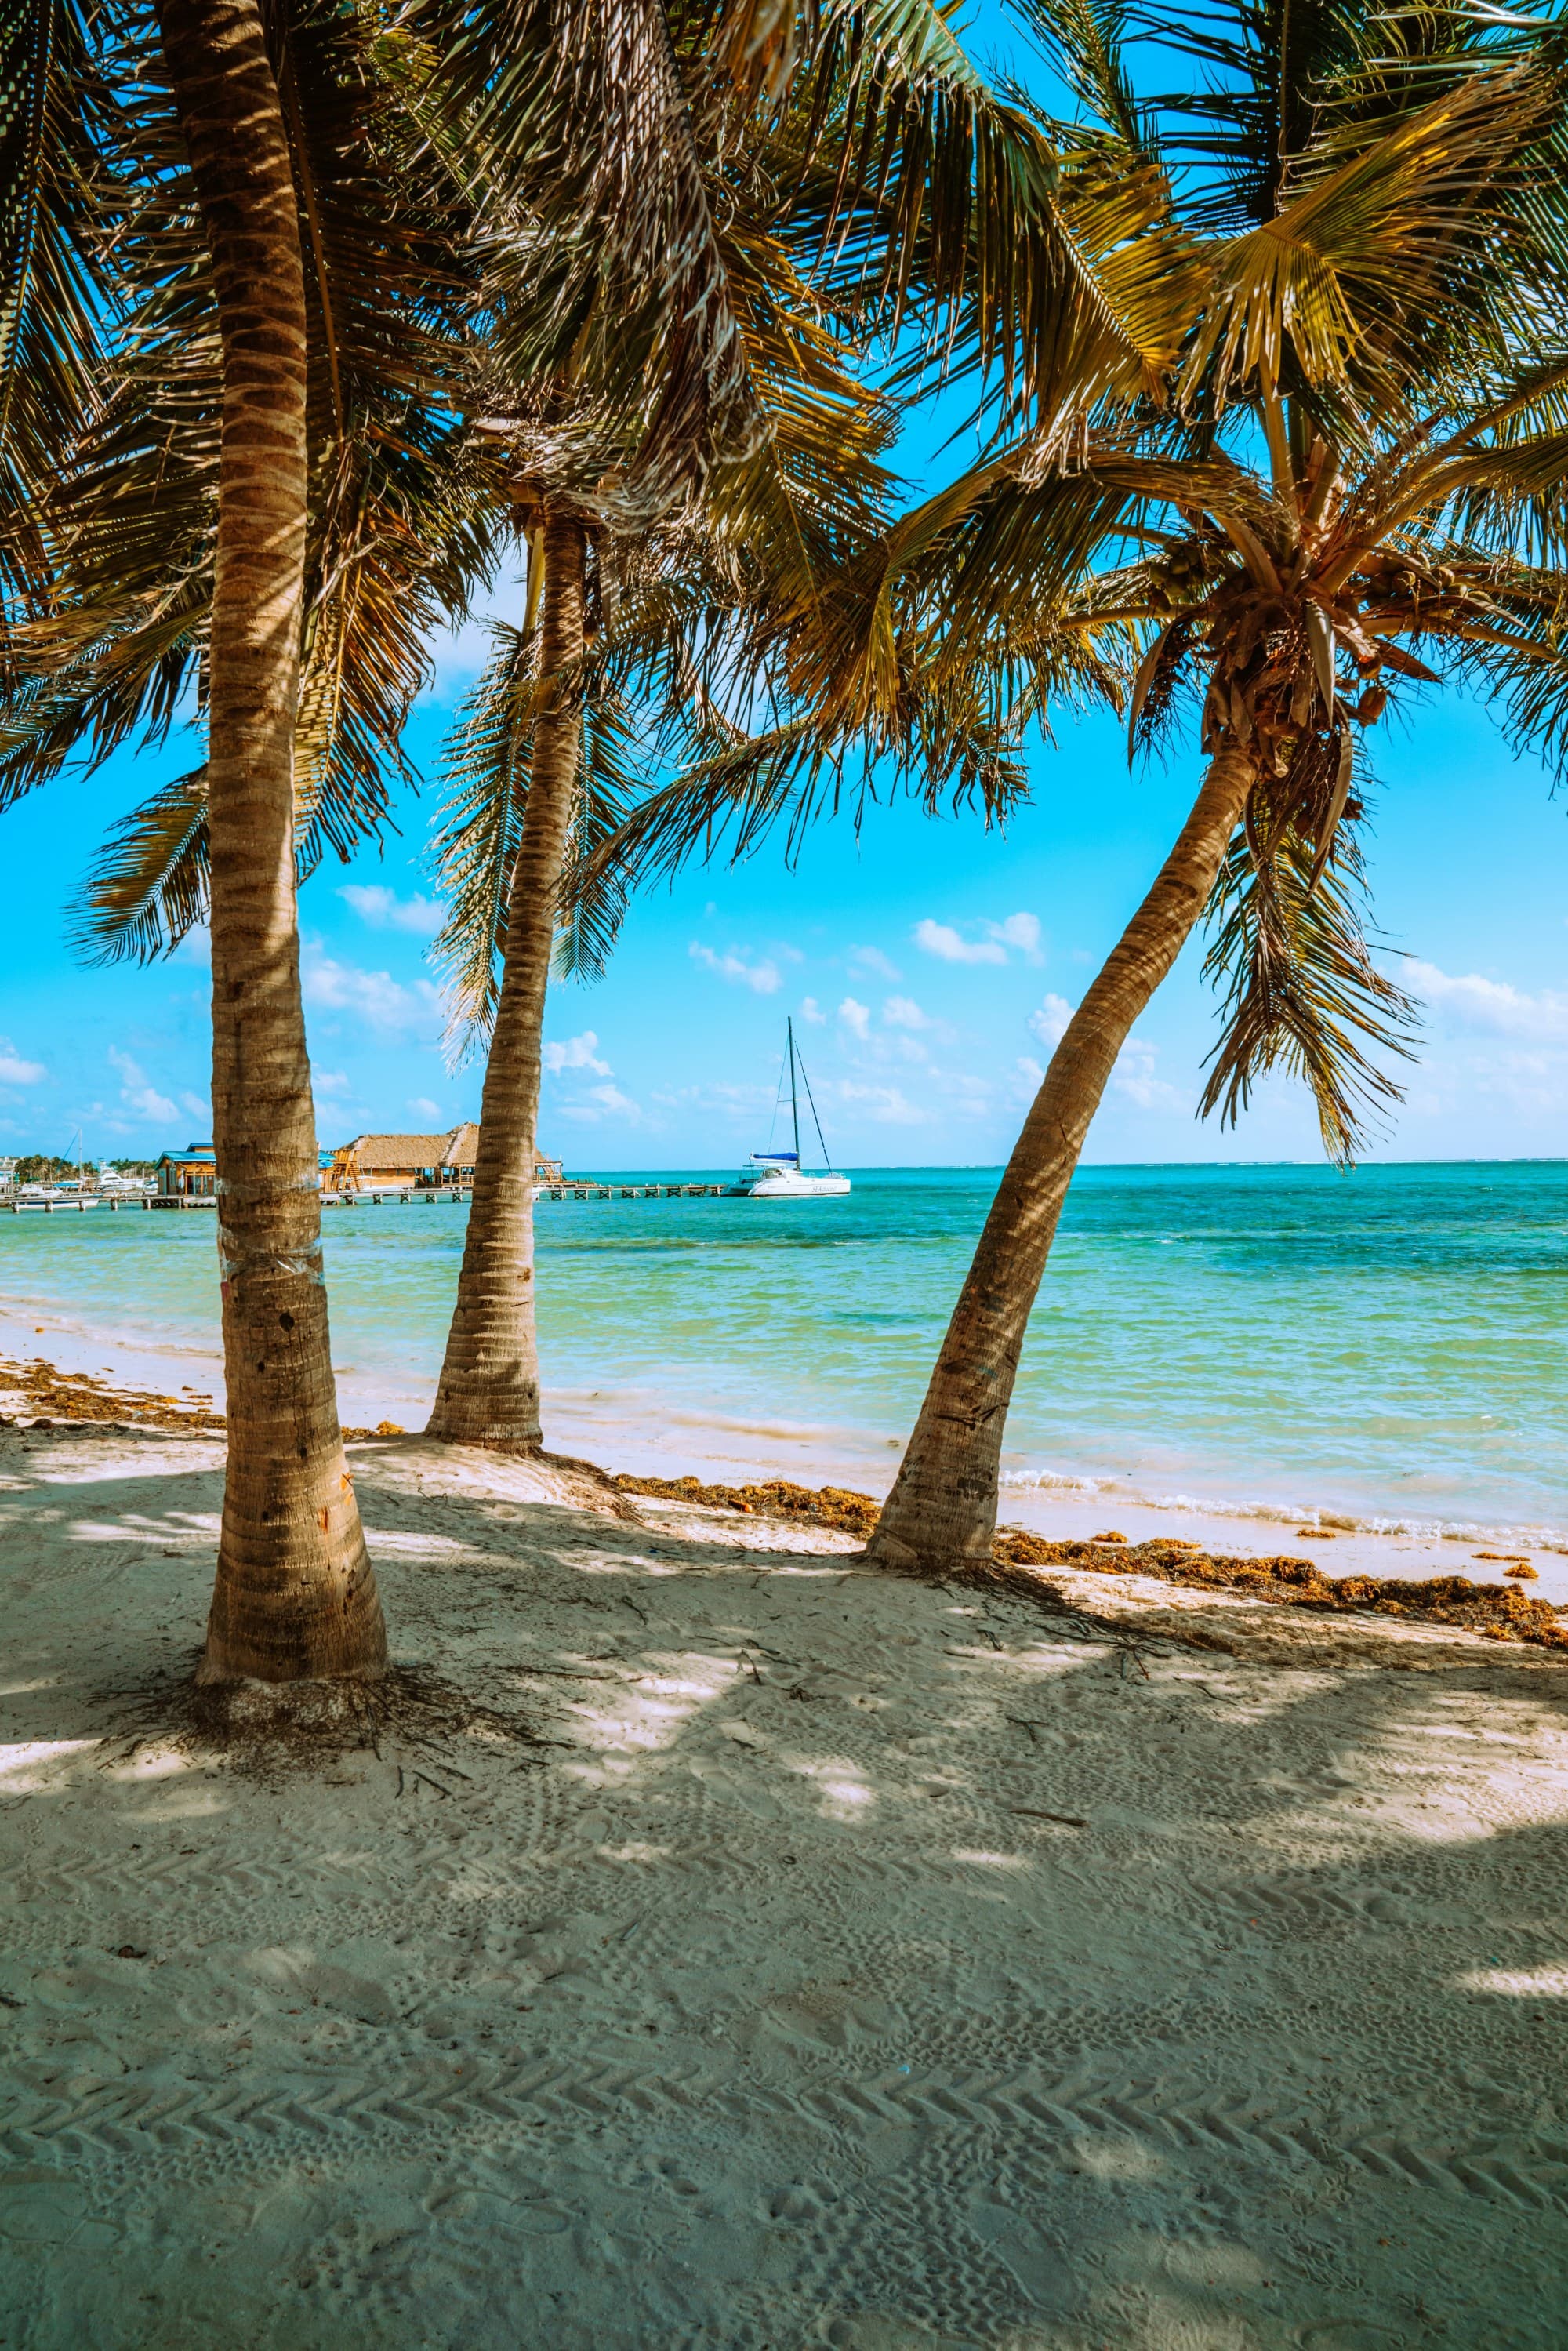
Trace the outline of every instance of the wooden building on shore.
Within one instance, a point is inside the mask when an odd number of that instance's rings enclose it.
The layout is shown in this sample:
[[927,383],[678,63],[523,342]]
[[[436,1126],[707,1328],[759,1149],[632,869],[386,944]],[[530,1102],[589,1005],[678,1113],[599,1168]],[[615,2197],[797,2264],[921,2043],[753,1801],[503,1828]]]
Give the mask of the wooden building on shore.
[[[479,1130],[476,1123],[467,1121],[444,1134],[361,1134],[334,1152],[326,1188],[337,1192],[413,1190],[472,1184]],[[562,1162],[538,1155],[534,1181],[557,1186],[562,1181]]]
[[183,1151],[166,1150],[159,1157],[156,1168],[157,1195],[161,1199],[214,1201],[216,1178],[214,1148],[211,1143],[191,1143]]

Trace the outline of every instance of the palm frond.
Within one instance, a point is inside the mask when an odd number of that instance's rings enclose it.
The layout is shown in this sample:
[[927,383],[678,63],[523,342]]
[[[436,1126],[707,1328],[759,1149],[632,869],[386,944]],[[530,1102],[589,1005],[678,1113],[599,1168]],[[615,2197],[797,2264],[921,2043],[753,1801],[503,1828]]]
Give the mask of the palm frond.
[[629,878],[613,858],[601,855],[632,810],[643,778],[642,747],[632,713],[622,697],[591,677],[583,696],[582,743],[568,855],[561,888],[554,967],[559,977],[589,983],[602,978],[623,923],[629,897]]
[[104,246],[113,210],[104,152],[112,115],[99,60],[99,40],[87,0],[0,0],[0,577],[7,602],[17,594],[29,605],[47,591],[50,556],[38,509],[56,476],[63,453],[74,445],[94,412],[114,300]]
[[1183,395],[1190,400],[1207,377],[1218,402],[1249,377],[1272,388],[1298,376],[1310,388],[1380,398],[1385,410],[1406,403],[1426,390],[1434,328],[1458,318],[1470,339],[1487,335],[1499,287],[1497,240],[1518,236],[1517,213],[1506,201],[1551,109],[1552,84],[1521,66],[1464,79],[1376,138],[1364,138],[1343,161],[1283,202],[1278,214],[1222,246],[1216,258],[1216,294],[1183,366]]
[[444,987],[449,1007],[444,1050],[456,1067],[482,1044],[493,1024],[506,946],[510,885],[528,796],[538,671],[538,634],[496,622],[492,654],[458,718],[443,769],[447,796],[439,810],[429,852],[432,874],[448,912],[429,952]]
[[1306,778],[1298,771],[1282,789],[1255,789],[1245,828],[1235,837],[1217,881],[1207,914],[1213,935],[1203,974],[1224,990],[1221,1032],[1200,1102],[1200,1116],[1218,1112],[1223,1124],[1236,1124],[1259,1079],[1276,1068],[1305,1081],[1315,1098],[1325,1152],[1338,1163],[1354,1159],[1370,1118],[1402,1097],[1402,1089],[1364,1050],[1368,1045],[1409,1060],[1414,1002],[1370,959],[1356,902],[1364,877],[1354,829],[1364,812],[1358,800],[1349,803],[1333,832],[1322,871],[1316,874],[1331,789],[1326,768]]
[[172,950],[208,913],[210,883],[206,771],[203,766],[162,787],[114,827],[86,878],[71,933],[73,946],[82,959],[97,963],[130,960],[147,965]]

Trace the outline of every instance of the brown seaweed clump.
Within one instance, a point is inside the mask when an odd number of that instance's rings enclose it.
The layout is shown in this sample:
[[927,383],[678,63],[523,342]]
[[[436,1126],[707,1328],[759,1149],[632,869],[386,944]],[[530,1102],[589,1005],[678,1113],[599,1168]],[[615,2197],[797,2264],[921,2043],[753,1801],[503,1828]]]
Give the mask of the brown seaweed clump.
[[[187,1389],[182,1396],[113,1387],[102,1379],[89,1374],[64,1374],[42,1357],[25,1364],[0,1358],[0,1389],[20,1395],[35,1417],[33,1426],[66,1423],[149,1426],[221,1433],[227,1422],[209,1395]],[[341,1432],[345,1443],[405,1435],[401,1426],[385,1419],[372,1427],[345,1426]]]
[[[1314,1560],[1288,1555],[1257,1558],[1208,1553],[1188,1539],[1159,1538],[1134,1545],[1113,1531],[1088,1541],[1054,1540],[1017,1529],[999,1531],[991,1554],[999,1565],[1075,1568],[1106,1573],[1140,1574],[1183,1585],[1232,1589],[1268,1602],[1340,1612],[1364,1611],[1464,1627],[1495,1639],[1568,1649],[1568,1626],[1553,1605],[1505,1583],[1478,1583],[1459,1574],[1419,1581],[1324,1573]],[[707,1485],[690,1476],[674,1480],[621,1475],[613,1481],[622,1491],[684,1501],[693,1505],[818,1524],[868,1537],[881,1514],[873,1497],[832,1486],[811,1489],[783,1480],[743,1486]]]
[[728,1510],[741,1514],[804,1520],[867,1538],[880,1518],[881,1507],[871,1496],[831,1486],[810,1489],[783,1479],[740,1487],[703,1483],[692,1476],[673,1480],[619,1474],[613,1483],[621,1491],[683,1501],[701,1507]]
[[1215,1554],[1158,1539],[1126,1548],[1044,1538],[1019,1529],[999,1532],[992,1554],[1000,1563],[1029,1566],[1067,1565],[1100,1573],[1138,1573],[1181,1584],[1239,1590],[1262,1600],[1344,1613],[1364,1610],[1465,1627],[1492,1638],[1568,1649],[1568,1628],[1552,1604],[1504,1583],[1479,1583],[1460,1574],[1420,1580],[1385,1579],[1362,1574],[1326,1576],[1315,1561],[1287,1555],[1257,1558]]
[[127,1424],[199,1431],[223,1430],[225,1417],[214,1408],[211,1397],[189,1393],[188,1400],[163,1394],[110,1387],[105,1381],[88,1374],[64,1374],[42,1357],[24,1364],[0,1358],[0,1387],[22,1395],[37,1419],[46,1421]]

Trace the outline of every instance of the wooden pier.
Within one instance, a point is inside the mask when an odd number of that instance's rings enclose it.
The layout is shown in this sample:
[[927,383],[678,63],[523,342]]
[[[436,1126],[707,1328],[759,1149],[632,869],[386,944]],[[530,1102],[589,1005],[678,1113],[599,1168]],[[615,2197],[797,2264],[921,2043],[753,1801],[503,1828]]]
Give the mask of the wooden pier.
[[[713,1198],[744,1196],[736,1186],[715,1183],[659,1184],[568,1181],[537,1188],[536,1198],[555,1201]],[[25,1200],[0,1195],[0,1213],[86,1213],[89,1210],[213,1210],[218,1204],[213,1196],[175,1195],[102,1196],[86,1200]],[[344,1208],[366,1206],[453,1203],[472,1199],[471,1186],[418,1188],[365,1189],[356,1193],[323,1192],[320,1207]]]
[[[566,1180],[559,1184],[536,1187],[536,1200],[566,1201],[741,1197],[736,1186],[718,1183],[657,1184]],[[416,1190],[362,1190],[357,1193],[323,1193],[322,1207],[349,1207],[422,1201],[428,1205],[469,1200],[473,1193],[468,1186]]]

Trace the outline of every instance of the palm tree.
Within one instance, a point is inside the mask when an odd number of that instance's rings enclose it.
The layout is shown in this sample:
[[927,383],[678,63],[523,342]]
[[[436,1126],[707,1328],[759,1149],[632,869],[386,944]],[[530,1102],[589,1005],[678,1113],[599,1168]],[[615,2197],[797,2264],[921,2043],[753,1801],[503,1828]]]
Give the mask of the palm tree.
[[486,559],[475,490],[447,460],[452,428],[430,406],[451,330],[444,166],[433,167],[396,94],[401,52],[349,18],[171,0],[156,21],[132,8],[111,22],[49,0],[47,34],[29,54],[37,119],[77,128],[64,206],[42,167],[8,177],[6,193],[31,191],[12,224],[14,350],[55,346],[5,450],[34,528],[7,533],[7,700],[0,752],[0,796],[6,799],[136,737],[161,743],[192,690],[208,726],[207,759],[158,789],[117,831],[95,877],[83,932],[109,953],[158,953],[210,911],[214,952],[214,1120],[229,1438],[225,1517],[203,1675],[277,1679],[380,1670],[386,1639],[338,1426],[320,1257],[316,1143],[299,991],[295,880],[329,847],[344,854],[384,814],[402,721],[423,675],[422,633]]
[[[497,303],[483,325],[484,359],[515,419],[489,419],[526,482],[518,517],[534,541],[529,595],[541,632],[497,666],[464,737],[464,815],[446,840],[462,901],[438,946],[491,1030],[473,1196],[459,1290],[428,1434],[462,1442],[528,1447],[540,1443],[531,1201],[547,977],[580,773],[582,616],[589,569],[618,571],[662,521],[676,516],[725,544],[737,570],[758,543],[763,559],[706,611],[682,658],[688,675],[712,674],[715,653],[755,652],[763,608],[809,671],[828,572],[865,549],[887,489],[876,463],[890,415],[846,371],[873,333],[941,340],[954,366],[998,364],[1002,403],[1061,397],[1067,389],[1052,329],[1069,317],[1083,343],[1106,309],[1050,201],[1057,163],[1032,117],[988,90],[937,9],[894,0],[868,11],[712,11],[676,1],[575,11],[470,8],[434,0],[417,20],[455,61],[455,134],[486,159]],[[532,734],[512,869],[499,887],[489,853],[515,838],[496,809],[515,806],[522,732]],[[693,705],[697,739],[729,755],[738,728],[706,688]],[[807,740],[799,720],[741,761],[794,770]],[[494,759],[489,801],[470,764],[476,742]],[[504,945],[503,981],[492,991],[493,953]],[[660,656],[664,703],[676,679]]]
[[[575,680],[583,654],[588,530],[580,516],[553,502],[535,534],[530,595],[540,599],[537,676],[528,682],[528,779],[507,882],[502,971],[486,1070],[469,1216],[457,1296],[427,1434],[444,1440],[532,1450],[542,1441],[534,1303],[533,1200],[545,998],[557,925],[558,898],[578,789],[580,720]],[[508,745],[506,782],[511,785],[517,763]]]
[[1227,3],[1189,31],[1154,29],[1208,70],[1209,87],[1140,110],[1131,99],[1113,10],[1083,5],[1059,51],[1094,120],[1089,136],[1107,158],[1186,166],[1186,206],[1170,216],[1186,248],[1180,351],[1158,402],[1084,430],[1067,474],[1026,448],[981,473],[929,520],[924,559],[938,542],[953,598],[937,665],[1049,622],[1103,644],[1134,632],[1129,745],[1145,745],[1194,708],[1207,768],[1180,838],[1063,1034],[1005,1171],[868,1557],[928,1574],[990,1553],[1003,1428],[1025,1334],[1067,1187],[1119,1049],[1207,907],[1217,928],[1206,968],[1227,987],[1226,1019],[1202,1106],[1235,1119],[1257,1074],[1277,1065],[1308,1079],[1331,1154],[1349,1156],[1367,1107],[1397,1092],[1362,1050],[1368,1040],[1402,1046],[1408,1000],[1368,958],[1355,904],[1365,734],[1411,685],[1456,676],[1481,685],[1520,738],[1560,750],[1568,690],[1563,632],[1568,533],[1568,243],[1561,198],[1565,84],[1548,43],[1529,27],[1442,9],[1410,16]]
[[294,848],[294,734],[298,705],[307,518],[307,319],[298,203],[280,99],[256,0],[159,0],[162,53],[182,125],[209,252],[223,350],[223,418],[209,662],[207,791],[213,956],[213,1103],[229,1453],[217,1573],[201,1678],[269,1680],[380,1672],[386,1660],[386,1632],[339,1428],[321,1257],[316,1137],[299,978]]

